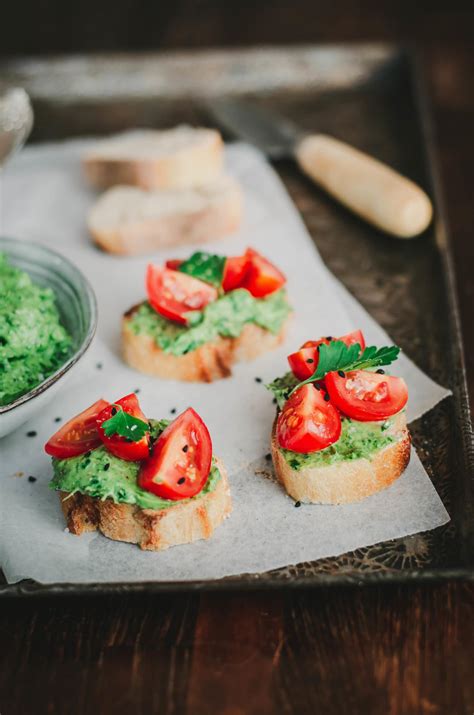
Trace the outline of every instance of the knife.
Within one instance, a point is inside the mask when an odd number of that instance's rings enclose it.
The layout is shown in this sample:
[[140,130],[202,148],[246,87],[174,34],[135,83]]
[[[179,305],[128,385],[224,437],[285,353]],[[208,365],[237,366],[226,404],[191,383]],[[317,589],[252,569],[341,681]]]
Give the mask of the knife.
[[272,159],[293,157],[305,174],[345,206],[376,227],[398,238],[411,238],[423,232],[431,222],[433,211],[430,199],[420,187],[385,164],[339,140],[324,134],[307,134],[284,117],[242,100],[228,99],[213,100],[210,110],[221,126],[246,141],[255,145]]

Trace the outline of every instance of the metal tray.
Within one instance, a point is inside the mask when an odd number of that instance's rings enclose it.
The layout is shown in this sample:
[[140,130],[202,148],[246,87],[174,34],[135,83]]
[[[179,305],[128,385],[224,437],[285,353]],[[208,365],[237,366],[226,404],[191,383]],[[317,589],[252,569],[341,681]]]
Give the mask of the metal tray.
[[437,219],[426,235],[410,242],[395,240],[380,234],[344,210],[306,180],[290,161],[275,164],[329,267],[413,359],[436,380],[452,389],[455,398],[446,400],[412,426],[413,439],[424,464],[450,514],[451,523],[432,531],[356,550],[339,557],[300,564],[257,575],[243,575],[210,582],[69,585],[42,585],[28,580],[16,585],[0,584],[0,596],[276,587],[474,577],[474,544],[473,445],[453,269],[437,175],[432,136],[421,77],[414,58],[397,47],[382,45],[354,45],[350,46],[294,47],[196,53],[101,56],[6,61],[0,66],[2,79],[25,87],[33,99],[36,117],[32,141],[54,140],[79,135],[115,132],[131,126],[167,126],[180,122],[213,123],[205,108],[218,95],[243,95],[280,110],[309,130],[328,132],[381,158],[424,186],[434,198]]

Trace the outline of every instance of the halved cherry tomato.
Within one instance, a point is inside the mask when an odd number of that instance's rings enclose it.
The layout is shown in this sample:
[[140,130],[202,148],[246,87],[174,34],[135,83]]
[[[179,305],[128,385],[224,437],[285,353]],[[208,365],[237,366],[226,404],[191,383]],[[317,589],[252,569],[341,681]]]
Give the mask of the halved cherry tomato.
[[317,347],[308,347],[306,348],[302,348],[298,351],[288,356],[288,362],[293,373],[300,380],[305,380],[315,372],[319,358]]
[[180,259],[170,259],[165,262],[166,269],[167,268],[173,270],[178,270],[181,265],[184,261]]
[[317,451],[325,448],[338,440],[341,433],[341,420],[338,412],[332,404],[324,399],[325,393],[311,384],[306,384],[295,391],[286,402],[277,419],[277,437],[279,445],[283,448],[297,452],[306,453]]
[[200,417],[192,408],[188,408],[167,427],[155,443],[150,457],[142,464],[138,479],[139,486],[165,499],[178,500],[191,497],[199,493],[205,484],[211,468],[212,450],[212,443],[208,429]]
[[156,311],[167,318],[182,324],[187,324],[186,313],[204,308],[207,304],[216,299],[218,295],[216,288],[206,283],[179,271],[163,268],[150,264],[147,269],[146,284],[149,302]]
[[348,346],[357,343],[361,346],[361,352],[365,349],[366,343],[363,334],[361,330],[357,330],[350,333],[340,337],[335,338],[331,336],[327,337],[323,337],[316,341],[309,341],[305,342],[302,346],[303,348],[310,347],[316,347],[323,343],[328,344],[335,340],[344,342]]
[[105,446],[111,453],[120,458],[129,461],[139,461],[145,459],[149,456],[149,435],[148,431],[138,442],[129,442],[125,437],[118,435],[113,435],[109,437],[105,434],[102,424],[113,416],[117,412],[117,408],[122,408],[127,413],[146,422],[147,420],[141,409],[137,398],[135,394],[131,393],[112,404],[108,404],[100,413],[97,417],[96,422],[100,439]]
[[402,378],[361,370],[356,370],[345,373],[331,372],[325,377],[325,383],[332,402],[342,412],[349,417],[359,421],[373,421],[382,420],[399,412],[406,404],[408,397],[408,391],[406,383]]
[[232,257],[228,257],[225,262],[222,286],[224,291],[226,292],[237,289],[242,286],[248,267],[248,258],[246,254],[242,256]]
[[110,404],[105,399],[100,399],[88,408],[70,420],[65,424],[49,439],[44,448],[46,453],[58,459],[63,459],[81,455],[99,446],[101,442],[98,432],[96,423],[96,419],[99,413]]
[[242,283],[241,287],[245,288],[255,297],[260,298],[270,294],[281,288],[286,282],[286,278],[281,271],[269,261],[253,249],[249,248],[246,253],[248,264]]
[[316,341],[308,341],[304,343],[300,350],[288,356],[288,360],[291,370],[298,379],[305,380],[315,372],[319,359],[318,349],[321,344],[329,344],[332,340],[342,341],[348,346],[357,343],[361,346],[361,353],[365,348],[365,341],[361,330],[357,330],[353,332],[338,338],[328,337],[321,338]]

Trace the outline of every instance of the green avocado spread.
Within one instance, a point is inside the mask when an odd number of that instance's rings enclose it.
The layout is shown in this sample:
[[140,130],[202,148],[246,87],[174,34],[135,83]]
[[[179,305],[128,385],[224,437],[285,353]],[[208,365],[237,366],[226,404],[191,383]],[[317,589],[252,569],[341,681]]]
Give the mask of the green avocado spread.
[[188,314],[189,326],[183,326],[166,319],[157,313],[148,302],[142,303],[130,318],[130,327],[135,334],[144,334],[152,337],[157,345],[165,352],[178,356],[188,353],[220,336],[225,337],[239,337],[246,323],[253,323],[275,334],[279,332],[291,310],[284,290],[280,290],[264,298],[255,298],[247,290],[237,289],[222,296],[205,307],[203,311],[193,311]]
[[[140,508],[158,510],[168,508],[177,502],[163,499],[148,491],[141,489],[137,483],[137,478],[140,468],[140,462],[127,461],[119,458],[110,453],[105,447],[101,446],[86,454],[61,460],[53,458],[53,478],[50,483],[51,489],[74,493],[78,492],[100,500],[110,499],[116,503],[135,505]],[[221,476],[217,466],[213,463],[207,482],[199,494],[191,498],[195,499],[214,490]],[[150,421],[153,426],[152,436],[156,439],[169,422],[163,421]],[[181,502],[190,501],[184,498]]]
[[70,354],[72,339],[61,323],[53,291],[34,284],[28,274],[12,266],[4,255],[0,253],[0,405],[7,405],[42,382],[59,368],[66,360]]
[[379,450],[397,441],[398,436],[394,428],[396,416],[383,421],[373,422],[363,422],[352,420],[348,418],[343,418],[341,436],[337,442],[322,450],[310,453],[299,453],[283,449],[281,451],[291,468],[296,470],[329,465],[338,462],[365,458],[370,460],[372,455]]

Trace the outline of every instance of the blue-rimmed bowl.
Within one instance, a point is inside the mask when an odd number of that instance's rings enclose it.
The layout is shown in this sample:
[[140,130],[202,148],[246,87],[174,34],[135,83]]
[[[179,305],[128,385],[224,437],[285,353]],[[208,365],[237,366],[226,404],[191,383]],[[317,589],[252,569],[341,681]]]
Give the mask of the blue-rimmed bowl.
[[61,321],[72,337],[73,343],[70,356],[59,369],[31,390],[7,405],[0,407],[0,438],[11,432],[30,418],[50,401],[64,385],[69,375],[85,354],[93,339],[97,324],[97,307],[95,295],[87,280],[75,266],[61,255],[40,244],[0,237],[0,252],[5,254],[13,265],[28,273],[36,284],[50,288],[54,291]]

